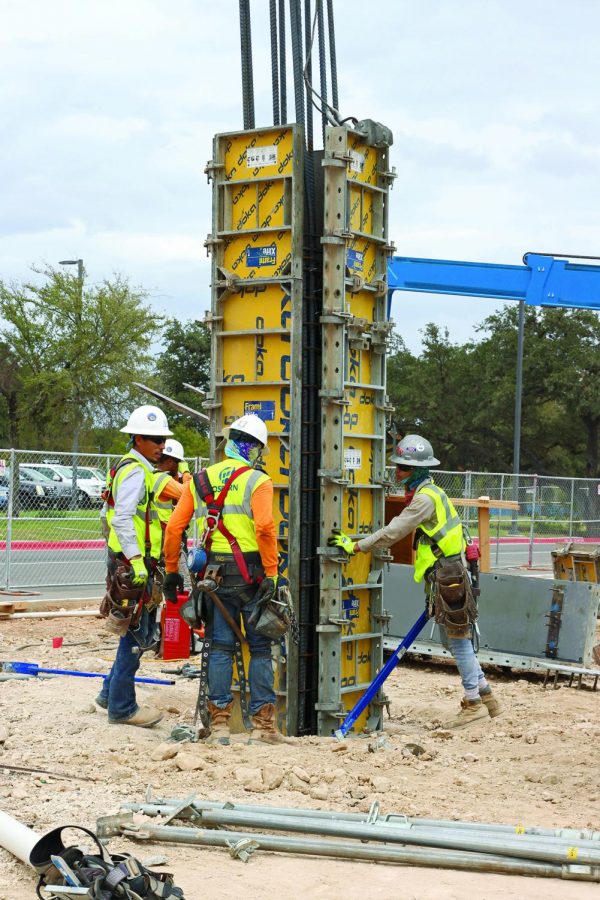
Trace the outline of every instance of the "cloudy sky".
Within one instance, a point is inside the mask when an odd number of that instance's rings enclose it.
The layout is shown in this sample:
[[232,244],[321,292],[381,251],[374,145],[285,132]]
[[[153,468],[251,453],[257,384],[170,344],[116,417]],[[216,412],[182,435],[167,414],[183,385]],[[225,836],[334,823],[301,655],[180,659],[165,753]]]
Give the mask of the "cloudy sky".
[[[91,282],[121,271],[149,291],[155,309],[185,318],[201,317],[209,302],[209,266],[202,244],[211,227],[211,195],[203,172],[214,133],[242,128],[237,0],[0,0],[0,279],[24,279],[32,263],[82,257]],[[519,264],[525,250],[600,255],[600,52],[600,4],[591,0],[420,0],[335,0],[341,113],[385,122],[394,132],[393,162],[399,174],[392,193],[391,234],[400,255]],[[431,320],[448,327],[453,340],[468,340],[474,324],[494,309],[492,301],[396,294],[393,316],[411,349],[418,350],[420,329]],[[271,123],[267,0],[252,0],[257,125]]]

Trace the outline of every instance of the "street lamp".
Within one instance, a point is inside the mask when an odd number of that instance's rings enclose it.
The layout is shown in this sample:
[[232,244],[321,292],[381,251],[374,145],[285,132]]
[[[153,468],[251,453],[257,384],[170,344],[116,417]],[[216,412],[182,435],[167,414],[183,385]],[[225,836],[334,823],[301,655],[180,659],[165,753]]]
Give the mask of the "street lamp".
[[[80,421],[76,411],[73,424],[72,452],[73,456],[72,461],[71,506],[74,510],[77,506],[77,465],[79,446],[79,433]],[[76,317],[77,325],[81,325],[83,302],[83,291],[84,267],[82,258],[74,260],[63,260],[59,261],[59,265],[77,266],[78,274],[78,305],[76,311]],[[74,404],[77,397],[73,397]]]

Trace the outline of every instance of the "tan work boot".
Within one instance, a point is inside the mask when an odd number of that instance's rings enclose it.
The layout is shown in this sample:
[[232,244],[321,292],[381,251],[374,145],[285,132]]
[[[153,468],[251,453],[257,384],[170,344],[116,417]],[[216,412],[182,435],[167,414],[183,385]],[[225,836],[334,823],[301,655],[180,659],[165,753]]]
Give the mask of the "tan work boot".
[[469,700],[464,697],[461,701],[461,710],[450,720],[443,726],[448,729],[459,729],[467,726],[479,720],[488,719],[489,715],[487,707],[481,699],[473,700]]
[[274,704],[264,704],[251,719],[253,728],[250,734],[249,743],[256,743],[258,742],[272,744],[282,743],[291,744],[295,744],[295,739],[283,735],[276,729],[275,708]]
[[500,703],[490,688],[485,691],[480,693],[480,698],[487,708],[490,717],[495,717],[501,714],[502,710]]
[[150,727],[161,721],[163,717],[163,713],[157,708],[146,706],[139,707],[133,715],[126,719],[108,719],[110,724],[118,724],[131,725],[141,727]]
[[231,715],[233,704],[233,700],[224,708],[219,707],[208,700],[208,709],[210,716],[210,734],[206,741],[207,744],[218,744],[226,746],[230,744],[230,731],[229,722]]

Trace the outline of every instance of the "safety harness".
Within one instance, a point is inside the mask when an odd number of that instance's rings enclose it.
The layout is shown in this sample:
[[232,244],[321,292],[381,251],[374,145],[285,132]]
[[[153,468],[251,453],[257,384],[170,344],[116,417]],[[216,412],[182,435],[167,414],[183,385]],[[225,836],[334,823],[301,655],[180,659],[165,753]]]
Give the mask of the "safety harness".
[[254,584],[254,579],[250,574],[242,551],[236,538],[229,530],[223,521],[222,512],[229,489],[235,480],[243,474],[251,470],[252,466],[243,466],[232,472],[216,498],[206,470],[205,468],[192,476],[198,497],[203,501],[207,508],[205,531],[200,540],[200,545],[209,553],[212,543],[213,534],[216,529],[225,537],[231,548],[233,556],[242,577],[246,584]]

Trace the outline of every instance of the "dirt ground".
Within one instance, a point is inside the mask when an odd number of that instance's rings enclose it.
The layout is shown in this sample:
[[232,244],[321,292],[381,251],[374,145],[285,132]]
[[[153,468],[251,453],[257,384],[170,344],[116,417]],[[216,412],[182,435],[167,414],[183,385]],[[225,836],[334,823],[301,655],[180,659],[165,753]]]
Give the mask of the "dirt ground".
[[[461,695],[457,670],[440,661],[406,660],[389,681],[392,717],[387,721],[386,745],[374,749],[373,740],[363,736],[340,746],[331,739],[306,737],[291,745],[269,746],[234,743],[228,747],[182,744],[176,757],[160,761],[160,747],[177,722],[188,721],[195,703],[196,683],[182,680],[172,687],[139,687],[138,698],[164,708],[165,720],[152,730],[110,725],[93,703],[100,680],[66,677],[0,683],[0,808],[42,833],[61,824],[80,824],[93,829],[98,816],[117,812],[121,801],[142,801],[148,782],[162,796],[183,797],[195,790],[199,798],[260,804],[365,811],[378,799],[383,811],[427,817],[548,826],[600,828],[600,690],[543,689],[540,676],[489,671],[505,710],[502,716],[453,734],[436,727],[454,712]],[[393,896],[409,900],[523,898],[530,900],[599,897],[599,885],[576,882],[286,856],[257,852],[247,864],[231,859],[226,850],[112,841],[108,847],[125,849],[142,859],[157,853],[164,854],[187,900],[206,898],[258,898],[270,891],[317,898],[374,898]],[[107,672],[114,650],[97,648],[110,639],[98,619],[73,619],[0,621],[0,660],[29,660],[43,665]],[[35,896],[35,878],[28,868],[0,849],[0,900],[28,900]],[[3,762],[95,779],[89,782],[9,772]],[[141,674],[158,675],[163,662],[144,658]],[[63,634],[65,643],[90,642],[53,651],[50,638]],[[408,743],[418,743],[425,751],[419,758],[405,750]]]

